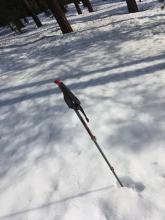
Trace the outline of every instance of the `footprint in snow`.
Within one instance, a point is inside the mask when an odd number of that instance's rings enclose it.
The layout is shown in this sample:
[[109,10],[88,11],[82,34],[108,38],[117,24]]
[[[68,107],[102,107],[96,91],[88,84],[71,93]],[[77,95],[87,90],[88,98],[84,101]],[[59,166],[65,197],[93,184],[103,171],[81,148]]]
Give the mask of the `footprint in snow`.
[[143,184],[140,182],[136,182],[129,177],[127,176],[124,177],[123,178],[122,176],[121,181],[125,187],[132,188],[132,189],[137,191],[138,192],[142,192],[145,188],[144,184]]
[[165,173],[161,175],[163,176],[161,177],[165,178]]

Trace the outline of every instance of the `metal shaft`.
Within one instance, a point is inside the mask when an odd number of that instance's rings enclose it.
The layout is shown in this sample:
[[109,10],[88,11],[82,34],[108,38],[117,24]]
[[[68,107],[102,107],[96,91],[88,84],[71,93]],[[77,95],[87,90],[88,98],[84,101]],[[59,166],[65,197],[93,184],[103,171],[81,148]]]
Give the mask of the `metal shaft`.
[[114,175],[121,187],[123,187],[123,185],[115,172],[114,169],[109,162],[102,150],[98,143],[97,144],[96,138],[92,133],[84,120],[78,110],[75,110],[76,113],[82,123],[87,131],[91,138],[95,144],[97,148],[103,157],[111,171]]

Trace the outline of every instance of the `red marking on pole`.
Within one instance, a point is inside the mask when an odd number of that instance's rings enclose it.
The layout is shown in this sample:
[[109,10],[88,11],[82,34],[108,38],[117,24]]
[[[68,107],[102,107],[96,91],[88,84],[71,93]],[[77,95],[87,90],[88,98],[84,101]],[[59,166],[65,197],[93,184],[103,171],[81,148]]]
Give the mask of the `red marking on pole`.
[[55,80],[54,83],[55,83],[59,86],[62,82],[61,80]]

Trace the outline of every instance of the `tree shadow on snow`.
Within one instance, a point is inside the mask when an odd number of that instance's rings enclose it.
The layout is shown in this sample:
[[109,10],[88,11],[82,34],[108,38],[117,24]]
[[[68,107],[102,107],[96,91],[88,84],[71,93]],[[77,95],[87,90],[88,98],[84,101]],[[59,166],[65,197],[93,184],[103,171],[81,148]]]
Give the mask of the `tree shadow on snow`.
[[[161,64],[156,64],[141,68],[141,69],[112,74],[110,72],[115,69],[116,69],[122,65],[117,65],[113,67],[107,67],[99,69],[93,71],[85,72],[83,71],[76,74],[76,78],[87,75],[96,74],[100,72],[105,72],[109,73],[108,75],[92,79],[90,81],[86,81],[73,83],[68,86],[72,89],[81,89],[103,85],[109,83],[119,82],[124,80],[128,80],[130,78],[135,78],[143,76],[143,75],[154,74],[156,71],[165,69],[165,63],[159,63]],[[10,99],[0,100],[0,107],[7,106],[5,105],[10,105],[22,102],[27,100],[36,99],[60,93],[59,89],[57,89],[54,85],[54,89],[50,89],[42,90],[38,92],[25,94],[15,98]],[[36,82],[29,83],[12,87],[4,88],[0,89],[0,93],[15,91],[43,85],[48,84],[53,85],[53,82],[55,78],[50,78],[52,79],[48,79]],[[164,55],[159,55],[155,57],[151,57],[144,59],[140,60],[126,63],[123,64],[123,67],[128,66],[134,65],[143,62],[152,62],[152,61],[164,59]],[[67,80],[68,79],[75,78],[75,75],[70,75],[72,76],[61,77],[61,79]]]
[[103,191],[109,190],[111,187],[112,186],[108,186],[106,187],[97,189],[81,193],[77,194],[78,195],[73,195],[57,201],[53,201],[39,206],[37,207],[31,208],[24,210],[9,214],[8,214],[4,216],[0,216],[0,219],[5,219],[14,218],[20,215],[23,215],[28,213],[31,212],[39,211],[43,209],[50,208],[51,206],[55,206],[61,203],[68,202],[71,200],[76,199],[78,199],[85,196],[90,196],[92,194]]
[[[126,54],[120,55],[116,55],[122,48],[122,44],[134,40],[138,41],[146,38],[145,31],[151,29],[150,24],[144,24],[139,27],[127,27],[126,34],[120,31],[121,26],[115,28],[111,31],[106,29],[105,31],[93,29],[91,33],[83,35],[84,31],[75,34],[75,39],[70,39],[72,35],[67,35],[61,39],[69,39],[63,45],[56,43],[52,37],[49,45],[41,45],[37,48],[30,44],[29,47],[11,49],[12,51],[4,51],[1,57],[1,75],[5,76],[0,83],[1,87],[0,92],[2,96],[0,101],[1,119],[0,127],[1,135],[0,175],[2,179],[8,172],[13,173],[13,179],[20,174],[21,165],[28,159],[29,154],[35,149],[40,151],[40,156],[45,155],[51,155],[57,153],[53,150],[52,143],[59,142],[64,137],[62,132],[64,121],[60,118],[64,115],[63,104],[63,100],[56,95],[61,92],[56,88],[47,88],[46,85],[53,85],[53,77],[60,77],[63,81],[68,81],[67,85],[72,89],[83,92],[84,89],[95,88],[98,86],[105,86],[112,83],[121,83],[127,80],[139,78],[150,74],[154,75],[156,71],[165,69],[165,63],[162,62],[164,58],[164,54],[145,58],[141,57],[137,58],[136,56],[126,57]],[[163,100],[157,96],[156,89],[149,93],[151,87],[148,87],[146,92],[148,97],[153,97],[152,101],[139,109],[139,115],[141,111],[147,112],[155,118],[151,125],[145,125],[137,120],[130,118],[129,122],[125,120],[118,122],[117,119],[113,122],[119,124],[115,134],[111,134],[107,139],[112,146],[125,149],[128,149],[137,153],[138,150],[142,150],[142,142],[145,145],[153,141],[152,136],[163,135],[160,129],[154,126],[155,122],[159,123],[163,119],[164,115],[163,111],[165,104]],[[18,77],[23,76],[30,81],[19,84],[15,81],[15,86],[5,86],[12,77]],[[122,70],[122,67],[132,67],[144,62],[149,65],[133,70]],[[156,117],[153,108],[157,105],[160,111],[160,118]],[[117,64],[111,65],[111,58],[117,59]],[[20,59],[20,53],[27,55],[27,58]],[[125,103],[133,108],[137,107],[132,103]],[[143,96],[144,92],[138,92],[135,94]],[[103,101],[107,98],[102,94],[101,100]],[[155,22],[155,28],[158,28],[159,22]],[[153,61],[162,61],[153,65]],[[118,96],[114,96],[117,105]],[[128,142],[132,138],[135,142]],[[145,130],[150,131],[146,135]],[[27,76],[29,72],[33,75]],[[124,144],[119,147],[120,142]],[[41,68],[37,69],[40,63]],[[141,35],[138,34],[140,29]],[[121,94],[124,91],[120,90]],[[154,84],[150,86],[154,87]]]

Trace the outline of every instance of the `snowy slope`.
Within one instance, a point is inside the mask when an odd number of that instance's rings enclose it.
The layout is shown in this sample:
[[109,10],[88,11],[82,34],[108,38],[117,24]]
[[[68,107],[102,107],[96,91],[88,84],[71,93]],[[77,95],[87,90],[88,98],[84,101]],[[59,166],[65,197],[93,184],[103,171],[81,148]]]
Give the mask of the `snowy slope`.
[[[165,111],[165,74],[165,11],[155,6],[157,2],[145,1],[141,2],[141,7],[150,8],[149,10],[134,14],[126,14],[125,2],[113,2],[93,1],[96,12],[90,15],[86,10],[83,15],[77,16],[71,4],[71,11],[68,16],[76,32],[62,36],[57,24],[49,18],[41,29],[36,30],[32,23],[30,27],[31,32],[27,30],[23,35],[4,34],[0,36],[0,194],[0,219],[19,220],[137,220],[165,220],[165,162],[164,158],[165,150]],[[121,189],[111,173],[73,111],[68,109],[59,90],[52,81],[57,78],[62,79],[79,97],[86,112],[90,119],[89,125],[123,183],[125,187]]]

